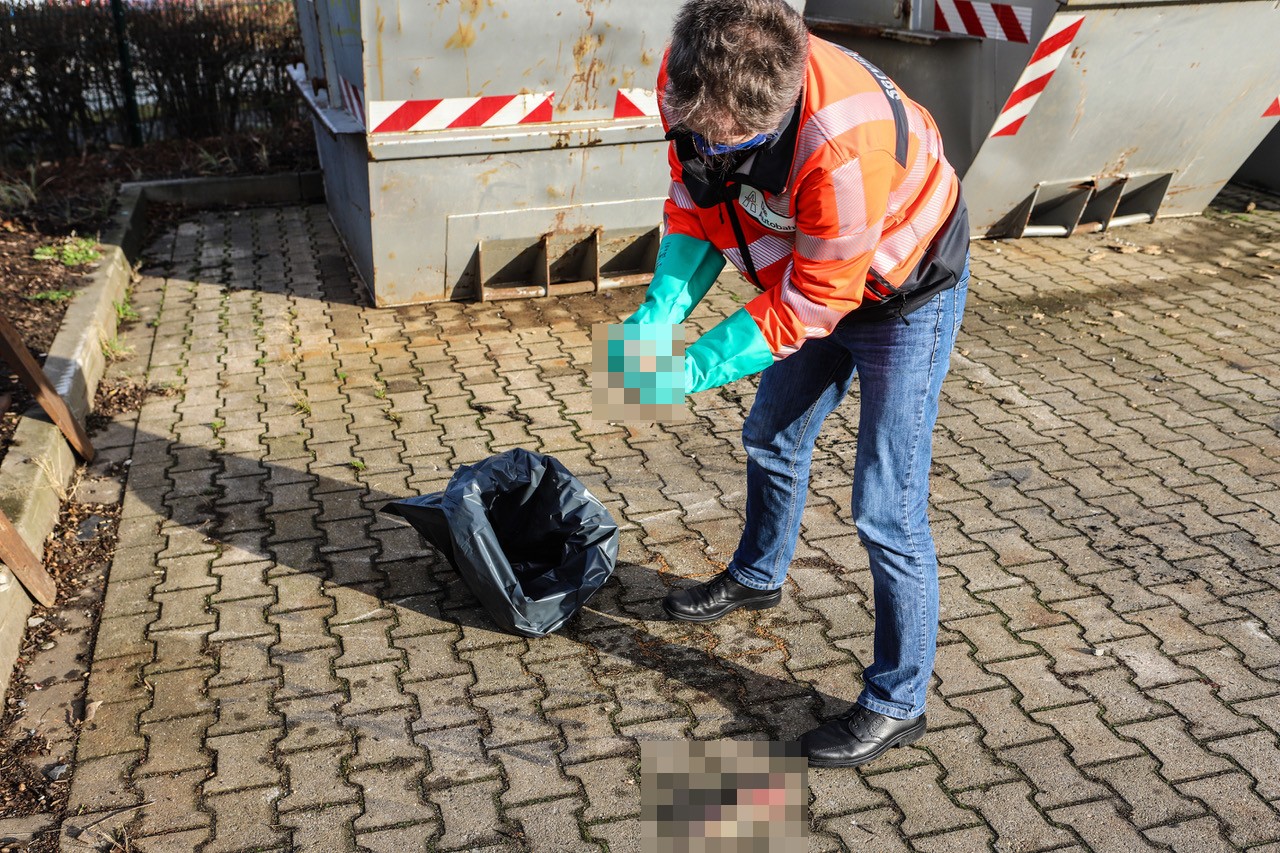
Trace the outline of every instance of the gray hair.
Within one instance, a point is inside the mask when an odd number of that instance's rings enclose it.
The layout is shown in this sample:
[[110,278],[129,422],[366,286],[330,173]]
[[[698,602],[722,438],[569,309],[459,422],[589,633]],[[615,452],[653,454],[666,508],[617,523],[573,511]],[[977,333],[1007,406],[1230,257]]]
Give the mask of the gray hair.
[[677,122],[716,142],[740,135],[768,133],[776,129],[800,95],[808,54],[808,32],[802,16],[783,0],[687,0],[675,18],[667,64],[668,81],[664,91],[664,105]]

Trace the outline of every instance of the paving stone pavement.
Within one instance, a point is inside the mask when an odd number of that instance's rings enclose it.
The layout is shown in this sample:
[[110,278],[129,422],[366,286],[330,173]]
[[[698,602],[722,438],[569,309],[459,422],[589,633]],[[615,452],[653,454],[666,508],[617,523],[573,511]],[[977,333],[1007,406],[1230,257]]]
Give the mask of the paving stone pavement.
[[[135,432],[120,535],[95,650],[88,700],[104,702],[80,738],[63,849],[81,851],[107,833],[127,833],[134,851],[638,850],[638,741],[668,738],[791,739],[853,700],[870,653],[871,580],[847,510],[858,407],[855,393],[829,420],[818,446],[802,538],[781,607],[700,627],[665,621],[657,604],[669,588],[719,571],[735,546],[745,504],[740,426],[756,385],[750,380],[694,399],[695,420],[677,425],[613,425],[590,418],[590,324],[622,318],[640,301],[641,289],[556,299],[373,309],[355,281],[322,206],[198,213],[153,242],[133,301],[145,321],[130,336],[153,381],[179,389],[120,421]],[[1280,214],[1271,203],[1246,216],[1231,195],[1210,215],[1080,238],[973,244],[974,285],[936,430],[932,515],[941,563],[942,627],[927,737],[860,770],[811,770],[811,851],[1276,850],[1280,835],[1280,439]],[[604,500],[623,528],[617,575],[563,631],[536,642],[497,633],[453,571],[405,525],[376,511],[387,499],[442,489],[455,467],[516,446],[552,453]],[[727,278],[691,319],[701,332],[739,306],[750,290]]]

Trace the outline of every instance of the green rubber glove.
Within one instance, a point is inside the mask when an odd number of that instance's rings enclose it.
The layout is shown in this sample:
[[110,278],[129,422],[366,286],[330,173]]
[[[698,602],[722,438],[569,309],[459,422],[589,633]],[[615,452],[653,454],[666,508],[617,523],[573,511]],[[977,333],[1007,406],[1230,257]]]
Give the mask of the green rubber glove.
[[624,324],[665,323],[678,325],[683,323],[696,305],[706,294],[725,265],[725,259],[711,243],[681,234],[670,234],[663,237],[660,245],[653,279],[646,292],[644,301],[637,311],[625,320]]
[[703,335],[685,351],[685,393],[694,393],[723,385],[743,377],[762,371],[774,361],[772,352],[755,322],[745,308],[741,308]]

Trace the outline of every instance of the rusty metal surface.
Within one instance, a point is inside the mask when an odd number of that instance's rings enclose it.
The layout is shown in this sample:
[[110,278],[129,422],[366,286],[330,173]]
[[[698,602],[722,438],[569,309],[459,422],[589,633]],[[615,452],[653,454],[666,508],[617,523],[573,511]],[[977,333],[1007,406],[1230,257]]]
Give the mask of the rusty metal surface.
[[[668,177],[665,142],[522,151],[512,155],[475,155],[368,162],[372,227],[373,291],[378,304],[394,305],[445,299],[464,300],[479,298],[478,246],[493,240],[531,246],[548,237],[549,264],[563,263],[573,244],[572,236],[599,228],[608,233],[631,228],[637,240],[660,224]],[[614,246],[611,257],[622,250]]]
[[[632,283],[645,275],[643,265],[617,259],[651,255],[643,248],[659,224],[669,177],[662,127],[656,117],[613,118],[619,88],[652,89],[678,0],[635,3],[624,0],[465,0],[430,4],[405,0],[297,0],[308,62],[306,78],[326,77],[330,92],[311,96],[331,216],[377,305],[393,305],[448,299],[474,299],[486,294],[478,269],[481,244],[545,245],[542,280],[494,282],[506,297],[524,287],[541,292]],[[362,97],[368,123],[371,103],[555,92],[551,123],[390,133],[346,132],[337,108],[338,76],[346,79]],[[592,275],[564,276],[555,271],[572,262],[573,234],[599,231],[605,235]]]
[[1158,216],[1200,214],[1275,122],[1262,117],[1279,71],[1273,37],[1280,22],[1280,13],[1272,2],[1230,2],[1226,3],[1089,9],[1070,51],[1017,135],[987,139],[967,173],[965,185],[975,233],[985,233],[1040,183],[1078,179],[1091,181],[1102,191],[1113,181],[1148,175],[1172,174]]
[[[1035,233],[1061,232],[1064,220],[1106,225],[1096,214],[1114,201],[1112,225],[1150,220],[1144,213],[1151,206],[1159,216],[1199,214],[1276,123],[1262,114],[1275,95],[1280,73],[1273,37],[1280,28],[1280,11],[1273,2],[1119,3],[1073,3],[1062,13],[1085,16],[1069,51],[1016,136],[987,137],[1036,45],[986,40],[945,40],[925,47],[872,36],[832,38],[860,52],[889,72],[909,95],[930,108],[942,130],[948,158],[963,176],[974,235],[1017,236],[1028,226]],[[1054,3],[1019,3],[1033,6],[1033,43],[1046,30]],[[854,9],[833,0],[811,0],[808,14],[827,13],[827,7]],[[1150,186],[1168,176],[1167,193],[1152,204]],[[1067,198],[1083,202],[1079,210],[1060,207]]]
[[431,4],[418,0],[366,0],[359,5],[369,43],[363,59],[367,101],[442,98],[555,91],[555,119],[611,119],[617,88],[652,87],[676,2],[623,3],[606,0],[541,0],[537,3],[475,0]]
[[[804,14],[817,35],[857,51],[890,74],[906,94],[926,107],[940,127],[948,158],[962,176],[973,161],[999,111],[1030,56],[1034,45],[932,32],[933,2],[923,0],[923,8],[909,13],[906,3],[865,6],[841,0],[809,0]],[[1058,8],[1056,0],[1011,0],[1032,8],[1031,35],[1036,42]]]

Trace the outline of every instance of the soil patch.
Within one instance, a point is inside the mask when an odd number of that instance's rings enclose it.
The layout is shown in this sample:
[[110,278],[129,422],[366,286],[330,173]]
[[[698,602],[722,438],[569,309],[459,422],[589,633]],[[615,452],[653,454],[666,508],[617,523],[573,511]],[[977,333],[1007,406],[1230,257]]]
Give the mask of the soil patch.
[[[7,819],[44,815],[50,818],[49,829],[10,846],[0,843],[0,850],[51,853],[59,848],[58,830],[65,812],[73,772],[74,743],[80,729],[98,710],[84,705],[86,681],[108,572],[116,547],[120,499],[108,503],[81,501],[74,498],[64,502],[58,522],[45,545],[44,566],[57,582],[59,598],[53,608],[37,606],[31,613],[0,718],[0,826]],[[151,389],[126,378],[101,382],[89,422],[91,437],[115,416],[137,411],[149,393],[177,393],[174,389]],[[123,466],[112,464],[92,472],[93,476],[123,478]]]
[[[87,281],[85,274],[92,266],[68,267],[56,260],[41,260],[34,256],[37,250],[57,242],[33,229],[20,226],[11,220],[2,220],[0,224],[0,298],[5,315],[20,333],[24,342],[38,363],[43,364],[47,351],[57,334],[63,317],[74,295]],[[33,404],[34,399],[6,364],[0,375],[0,460],[8,446],[20,416]]]

